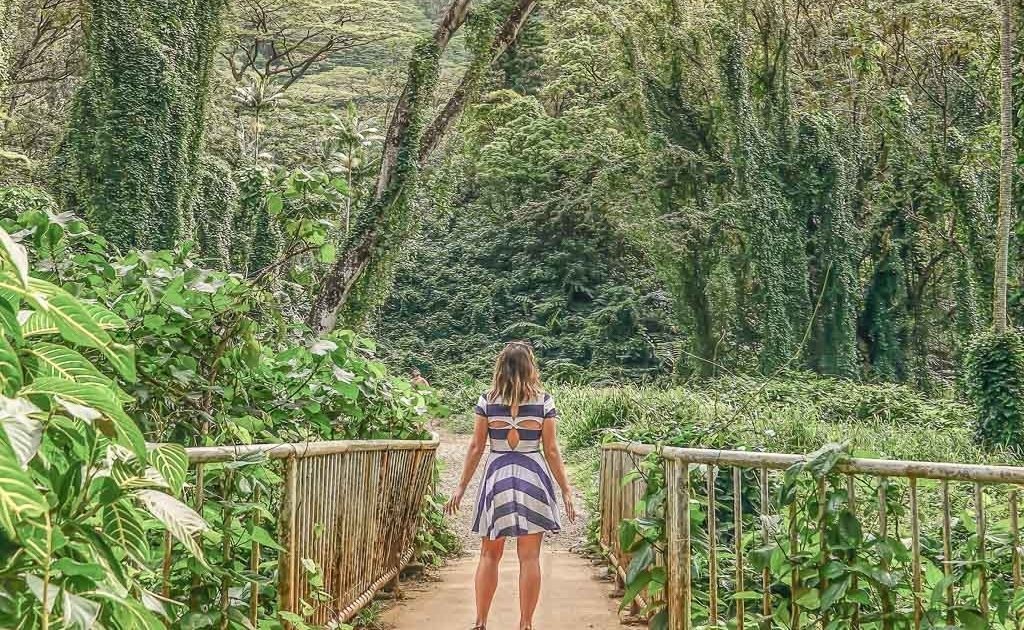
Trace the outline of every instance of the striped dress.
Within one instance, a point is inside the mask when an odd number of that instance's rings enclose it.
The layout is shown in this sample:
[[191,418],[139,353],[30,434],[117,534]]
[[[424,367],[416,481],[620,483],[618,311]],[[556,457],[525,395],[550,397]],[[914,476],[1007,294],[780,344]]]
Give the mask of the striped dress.
[[[541,448],[541,423],[553,421],[558,416],[553,399],[547,392],[519,405],[517,417],[513,418],[509,407],[498,398],[489,400],[486,393],[480,397],[474,412],[487,419],[490,448],[478,494],[472,531],[482,537],[490,539],[520,536],[543,532],[560,532],[560,525],[554,482]],[[517,431],[519,440],[514,449],[510,444],[509,435],[513,426]]]

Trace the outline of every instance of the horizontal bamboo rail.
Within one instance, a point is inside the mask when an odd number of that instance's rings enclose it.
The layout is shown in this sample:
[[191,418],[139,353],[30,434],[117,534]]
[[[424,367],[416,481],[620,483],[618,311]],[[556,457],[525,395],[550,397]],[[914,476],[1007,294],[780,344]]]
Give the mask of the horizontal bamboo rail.
[[[1024,467],[960,464],[956,463],[850,458],[838,465],[837,470],[847,474],[943,480],[968,481],[983,483],[1003,483],[1024,484]],[[712,465],[722,467],[765,468],[781,471],[807,458],[803,455],[774,453],[766,452],[660,447],[663,458],[694,464]],[[639,456],[645,456],[660,450],[654,445],[632,443],[611,443],[603,445],[605,451],[623,451]]]
[[[697,626],[723,624],[741,629],[770,618],[781,600],[774,588],[793,593],[806,590],[808,576],[820,593],[828,588],[830,578],[825,568],[830,552],[826,536],[817,534],[825,527],[824,501],[835,490],[852,514],[877,519],[877,540],[907,540],[908,560],[906,566],[912,601],[903,602],[909,628],[936,627],[936,611],[926,620],[927,588],[923,583],[925,557],[922,548],[923,529],[928,526],[936,535],[931,558],[946,577],[941,623],[952,624],[966,601],[984,616],[994,614],[990,603],[992,550],[986,534],[994,519],[989,512],[1000,510],[1008,544],[999,546],[1005,555],[1002,579],[1018,603],[1022,588],[1017,488],[1024,483],[1024,467],[846,458],[834,467],[843,482],[838,490],[820,479],[813,497],[802,497],[787,508],[789,531],[773,539],[768,522],[784,508],[774,504],[769,488],[781,478],[779,471],[808,460],[804,455],[762,452],[663,447],[633,443],[603,444],[600,462],[600,543],[619,574],[629,563],[628,551],[621,548],[618,532],[622,521],[645,515],[638,513],[645,481],[637,472],[639,459],[655,453],[661,456],[665,482],[664,516],[665,540],[656,557],[656,566],[665,566],[665,602],[670,630],[688,630]],[[769,569],[747,571],[744,562],[752,537],[755,545],[785,544],[790,558],[812,543],[822,566],[811,576],[793,570],[790,584],[772,585]],[[800,610],[795,596],[789,596],[788,627],[828,627],[832,610],[818,610],[813,618]],[[972,512],[977,543],[970,558],[958,560],[954,554],[963,550],[965,529],[951,515]],[[817,500],[818,515],[805,516],[818,526],[811,532],[798,531],[795,525],[801,501]],[[975,570],[978,575],[965,601],[954,585],[955,573]],[[922,496],[926,489],[918,480],[928,480],[936,508],[929,521],[921,520]],[[857,497],[858,479],[872,478],[874,497]],[[716,511],[731,511],[733,526],[723,533]],[[860,603],[842,627],[861,628]],[[691,510],[697,509],[704,514],[701,532],[691,527]],[[1012,627],[1023,627],[1024,610],[1010,610]],[[883,601],[882,616],[898,614],[896,603]],[[748,517],[758,534],[744,537],[744,516]],[[693,554],[698,542],[708,562],[696,563]],[[1002,492],[1000,501],[985,500],[987,487],[992,495]],[[735,598],[719,593],[723,588],[745,595]],[[751,596],[752,582],[759,582],[760,595]],[[727,501],[715,499],[724,490],[732,495]],[[858,589],[858,577],[853,574],[850,589]],[[881,569],[889,571],[889,561],[883,558]],[[727,558],[728,567],[718,566]],[[749,483],[750,494],[742,493]]]
[[[279,491],[279,517],[274,538],[281,548],[277,564],[277,609],[303,615],[308,623],[318,625],[348,621],[373,598],[376,591],[395,578],[412,557],[422,502],[432,476],[439,439],[436,434],[429,440],[386,440],[342,441],[203,447],[185,449],[196,475],[195,506],[201,513],[205,496],[203,486],[204,472],[209,466],[239,462],[283,462],[283,477]],[[249,602],[249,619],[254,625],[258,621],[260,606],[258,582],[252,581]],[[250,566],[255,577],[261,565],[263,549],[255,540],[251,546]],[[163,568],[166,594],[172,558],[172,545],[165,544]],[[223,532],[225,561],[230,558],[229,530]],[[318,568],[322,584],[311,583],[310,566]],[[223,603],[227,606],[227,591],[238,584],[221,585]],[[224,507],[224,521],[231,519],[230,507]],[[225,495],[230,487],[224,482]]]

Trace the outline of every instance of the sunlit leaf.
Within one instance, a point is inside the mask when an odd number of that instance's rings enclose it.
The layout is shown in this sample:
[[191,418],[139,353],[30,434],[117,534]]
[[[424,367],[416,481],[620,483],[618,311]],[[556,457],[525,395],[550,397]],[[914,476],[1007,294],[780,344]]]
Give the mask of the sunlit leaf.
[[173,494],[179,494],[184,484],[188,468],[188,457],[184,448],[178,444],[161,444],[150,451],[149,458],[150,462],[166,481]]
[[0,440],[0,525],[7,533],[9,537],[16,537],[19,522],[26,519],[36,519],[48,511],[48,505],[44,497],[35,486],[11,448],[4,440]]
[[0,396],[0,426],[6,434],[9,444],[23,469],[34,458],[41,442],[43,430],[42,422],[31,416],[42,412],[33,404],[24,398],[14,399]]
[[0,228],[0,244],[6,257],[12,264],[17,272],[17,276],[24,288],[28,288],[29,282],[29,278],[28,255],[25,247],[15,241],[6,230]]
[[58,378],[44,377],[37,379],[21,390],[21,395],[43,394],[61,398],[74,404],[97,409],[113,422],[113,427],[104,429],[101,423],[101,429],[113,436],[143,461],[146,457],[146,450],[143,435],[133,420],[126,414],[110,389],[93,384],[79,383]]
[[81,628],[81,630],[89,630],[93,628],[101,609],[100,604],[70,592],[64,588],[62,596],[63,621],[66,628]]
[[169,494],[154,490],[142,489],[134,493],[138,500],[156,519],[160,521],[171,535],[198,559],[205,562],[201,549],[194,536],[208,529],[208,525],[201,516],[184,503]]
[[137,562],[144,567],[148,561],[148,545],[143,525],[134,508],[122,501],[118,501],[107,506],[102,510],[103,534],[115,542],[117,547],[123,549]]

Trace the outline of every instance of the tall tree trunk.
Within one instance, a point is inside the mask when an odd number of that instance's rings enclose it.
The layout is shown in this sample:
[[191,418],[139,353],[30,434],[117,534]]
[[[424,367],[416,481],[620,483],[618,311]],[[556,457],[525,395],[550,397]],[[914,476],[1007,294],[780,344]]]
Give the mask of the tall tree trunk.
[[1000,51],[1001,96],[1000,119],[1000,134],[1001,138],[999,200],[993,298],[993,322],[996,333],[1005,333],[1008,325],[1007,316],[1008,251],[1010,231],[1012,198],[1013,172],[1015,153],[1013,142],[1012,55],[1011,22],[1011,0],[1000,0],[1001,10]]
[[477,59],[466,73],[455,92],[431,124],[425,127],[422,120],[432,98],[439,68],[440,57],[451,38],[465,22],[469,10],[470,0],[453,0],[431,39],[416,48],[410,65],[408,81],[400,97],[386,135],[376,192],[367,221],[351,241],[345,255],[339,258],[322,281],[307,318],[311,330],[321,333],[335,328],[340,310],[347,304],[361,281],[365,284],[375,279],[383,280],[375,290],[386,291],[388,270],[386,260],[408,235],[411,222],[409,201],[415,192],[419,170],[447,132],[475,96],[486,69],[504,53],[517,36],[536,5],[538,0],[519,0],[509,12],[493,40],[482,64]]
[[14,42],[21,0],[0,0],[0,131],[5,126],[3,105],[7,100],[11,67],[10,66],[13,55]]
[[84,215],[92,228],[120,248],[163,249],[191,236],[193,224],[191,213],[202,151],[204,123],[214,56],[227,0],[89,0],[83,3],[89,12],[86,42],[89,64],[88,73],[75,96],[73,112],[55,170],[60,181],[64,203]]

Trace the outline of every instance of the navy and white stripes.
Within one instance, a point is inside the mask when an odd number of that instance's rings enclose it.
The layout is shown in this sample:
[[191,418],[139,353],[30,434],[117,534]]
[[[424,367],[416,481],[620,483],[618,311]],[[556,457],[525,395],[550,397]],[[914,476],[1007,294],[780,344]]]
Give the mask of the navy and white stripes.
[[[516,416],[499,400],[488,400],[486,395],[480,397],[474,412],[488,419],[491,451],[486,461],[483,479],[477,501],[473,527],[474,533],[491,539],[545,532],[559,532],[560,526],[555,489],[547,463],[540,449],[542,423],[558,416],[552,397],[545,393],[521,405]],[[514,429],[518,435],[518,442],[509,439]]]

